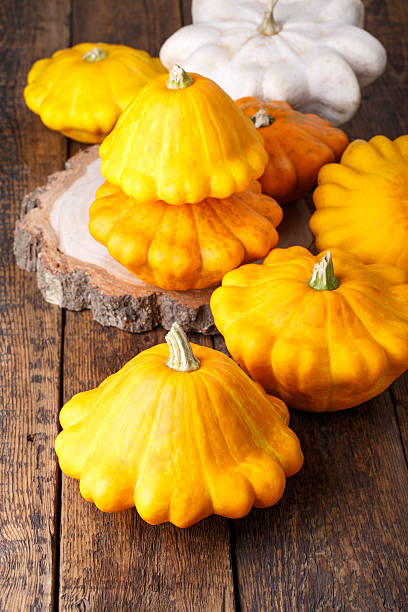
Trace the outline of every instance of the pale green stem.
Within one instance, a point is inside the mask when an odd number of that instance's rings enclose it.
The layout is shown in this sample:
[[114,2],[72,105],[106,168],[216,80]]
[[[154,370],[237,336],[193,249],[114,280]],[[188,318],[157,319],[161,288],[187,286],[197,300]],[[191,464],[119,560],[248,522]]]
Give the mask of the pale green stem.
[[180,66],[178,64],[174,64],[169,74],[169,78],[166,83],[167,88],[172,89],[183,89],[192,85],[194,82],[193,78]]
[[192,348],[184,331],[176,321],[172,326],[170,331],[166,335],[165,339],[169,347],[170,353],[169,360],[165,363],[168,367],[180,372],[192,372],[200,368],[200,362],[194,355]]
[[309,286],[314,289],[319,291],[328,290],[336,290],[339,286],[339,282],[335,276],[332,259],[330,251],[329,250],[319,263],[315,264],[312,276],[309,282]]
[[107,52],[95,46],[95,47],[83,55],[82,59],[85,61],[92,63],[101,61],[107,57]]
[[265,109],[261,109],[251,117],[251,120],[254,124],[256,128],[266,127],[271,125],[274,121],[274,117],[266,112]]
[[258,30],[261,33],[267,36],[271,36],[280,32],[282,26],[277,22],[275,20],[273,12],[278,0],[270,0],[269,4],[264,16],[262,23],[259,25]]

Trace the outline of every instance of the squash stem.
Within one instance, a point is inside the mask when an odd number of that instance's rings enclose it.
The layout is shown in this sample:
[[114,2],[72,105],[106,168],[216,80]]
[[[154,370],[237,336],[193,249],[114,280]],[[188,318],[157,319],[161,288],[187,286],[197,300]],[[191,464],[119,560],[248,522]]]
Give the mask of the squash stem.
[[280,24],[277,22],[275,20],[273,12],[278,0],[270,0],[269,4],[264,16],[262,23],[258,27],[258,31],[266,36],[271,36],[280,32],[282,28]]
[[200,368],[200,362],[194,355],[192,348],[184,331],[180,325],[175,321],[165,338],[170,350],[170,355],[166,364],[168,367],[180,372],[192,372]]
[[262,108],[254,114],[251,118],[251,120],[254,124],[256,128],[266,127],[271,125],[274,121],[274,117],[271,115],[267,113],[265,109]]
[[314,289],[319,291],[328,290],[336,290],[339,286],[339,282],[335,276],[332,259],[330,251],[329,250],[319,263],[315,264],[312,276],[309,282],[309,286]]
[[174,64],[169,74],[169,78],[166,83],[167,88],[172,89],[183,89],[191,86],[194,82],[193,78],[180,66],[178,64]]
[[106,58],[107,56],[107,52],[103,50],[96,46],[82,56],[83,60],[91,63],[98,62]]

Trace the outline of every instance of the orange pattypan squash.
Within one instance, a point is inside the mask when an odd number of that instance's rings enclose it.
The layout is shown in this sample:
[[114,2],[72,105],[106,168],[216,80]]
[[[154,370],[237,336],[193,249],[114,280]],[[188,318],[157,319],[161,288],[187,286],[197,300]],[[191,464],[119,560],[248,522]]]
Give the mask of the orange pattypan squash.
[[100,148],[102,174],[111,183],[120,187],[128,195],[141,202],[149,202],[161,200],[174,205],[199,202],[208,197],[223,198],[246,189],[251,181],[261,175],[267,162],[267,157],[262,140],[251,121],[244,117],[230,97],[215,82],[196,74],[187,75],[179,66],[175,66],[169,75],[164,75],[147,85],[125,111],[112,132]]
[[250,189],[221,200],[210,198],[198,203],[174,206],[161,202],[142,204],[124,194],[119,188],[106,183],[97,190],[96,198],[89,210],[89,229],[92,236],[107,247],[110,254],[131,272],[147,283],[169,290],[182,290],[210,287],[220,282],[224,274],[244,262],[254,261],[265,256],[278,243],[278,235],[275,229],[282,219],[282,210],[274,200],[262,194],[259,183],[254,180]]
[[127,46],[102,43],[82,43],[70,48],[57,51],[50,58],[38,60],[30,70],[24,94],[27,105],[33,112],[39,114],[44,124],[51,129],[61,131],[65,136],[83,142],[99,144],[112,129],[121,113],[147,82],[165,72],[159,59],[150,57],[148,53]]
[[327,121],[313,114],[306,114],[296,111],[288,104],[284,102],[272,102],[264,103],[259,98],[245,97],[236,101],[238,105],[247,117],[252,120],[263,138],[269,158],[264,173],[260,178],[263,192],[277,199],[280,204],[287,203],[296,199],[315,186],[319,169],[325,164],[338,160],[348,143],[348,138],[343,131],[334,127]]
[[229,273],[224,277],[222,286],[212,294],[211,306],[216,326],[225,337],[227,346],[233,357],[269,392],[276,394],[293,407],[314,412],[339,410],[353,407],[381,393],[408,367],[408,274],[399,268],[386,265],[365,265],[352,255],[333,248],[332,254],[314,256],[302,247],[276,249],[267,257],[262,265],[247,265]]
[[266,507],[276,503],[283,494],[286,477],[295,473],[301,468],[303,458],[298,439],[288,426],[289,415],[285,403],[268,395],[229,358],[222,353],[206,347],[190,344],[179,325],[175,323],[166,338],[168,344],[160,344],[142,352],[95,389],[75,395],[62,409],[60,419],[63,430],[57,437],[55,446],[62,471],[73,478],[80,479],[81,494],[103,511],[112,512],[135,506],[142,518],[153,525],[169,521],[180,527],[187,527],[213,513],[236,519],[247,514],[252,507]]
[[404,135],[392,141],[383,136],[376,136],[369,141],[357,140],[351,143],[343,154],[340,164],[329,164],[319,172],[319,186],[314,193],[314,199],[316,210],[310,221],[310,227],[316,238],[316,243],[320,249],[336,246],[355,254],[366,263],[384,263],[396,265],[408,271],[408,135]]

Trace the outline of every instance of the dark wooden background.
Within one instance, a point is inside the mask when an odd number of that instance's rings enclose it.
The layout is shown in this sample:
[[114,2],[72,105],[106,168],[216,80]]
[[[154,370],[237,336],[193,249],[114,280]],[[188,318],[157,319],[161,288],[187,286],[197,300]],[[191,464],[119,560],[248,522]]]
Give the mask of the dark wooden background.
[[[0,611],[79,610],[197,610],[360,611],[408,610],[407,539],[408,477],[407,464],[408,434],[408,376],[401,377],[386,393],[359,408],[333,415],[292,414],[292,426],[301,439],[306,463],[300,474],[289,479],[282,502],[269,510],[254,510],[245,518],[234,522],[214,516],[185,531],[168,525],[153,528],[142,521],[134,510],[106,516],[80,497],[78,483],[60,475],[53,446],[58,429],[58,408],[75,393],[93,387],[139,351],[164,340],[162,329],[138,336],[103,327],[92,321],[89,311],[73,314],[44,303],[37,289],[34,275],[17,270],[12,253],[13,229],[23,195],[45,181],[48,174],[63,168],[66,159],[80,147],[44,127],[38,118],[25,107],[22,94],[26,76],[33,61],[66,46],[87,40],[125,43],[157,53],[162,42],[182,24],[190,21],[188,0],[3,0],[0,5],[0,55],[1,275],[1,312],[0,571]],[[368,138],[380,132],[393,138],[407,131],[408,67],[408,0],[366,0],[367,28],[384,43],[390,56],[386,75],[365,91],[364,101],[355,119],[345,127],[350,137]],[[193,340],[223,349],[222,340],[195,336]]]

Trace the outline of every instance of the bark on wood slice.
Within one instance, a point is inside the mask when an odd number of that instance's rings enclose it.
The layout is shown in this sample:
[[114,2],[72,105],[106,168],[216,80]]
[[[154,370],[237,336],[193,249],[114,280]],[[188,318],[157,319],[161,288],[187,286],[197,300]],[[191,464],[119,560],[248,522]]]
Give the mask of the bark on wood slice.
[[[91,309],[95,320],[103,325],[115,326],[130,332],[149,331],[160,324],[168,330],[176,319],[186,330],[209,334],[217,333],[209,306],[212,289],[181,291],[167,291],[148,285],[133,275],[111,257],[105,248],[94,240],[88,232],[88,209],[93,200],[95,191],[104,180],[101,174],[97,144],[77,154],[66,163],[66,169],[50,176],[47,184],[27,195],[23,201],[21,218],[16,224],[14,248],[17,263],[20,268],[37,273],[38,286],[47,302],[72,310]],[[311,210],[310,204],[304,199],[285,207],[285,217],[279,229],[280,239],[279,247],[298,243],[309,248],[313,242],[307,223]]]

